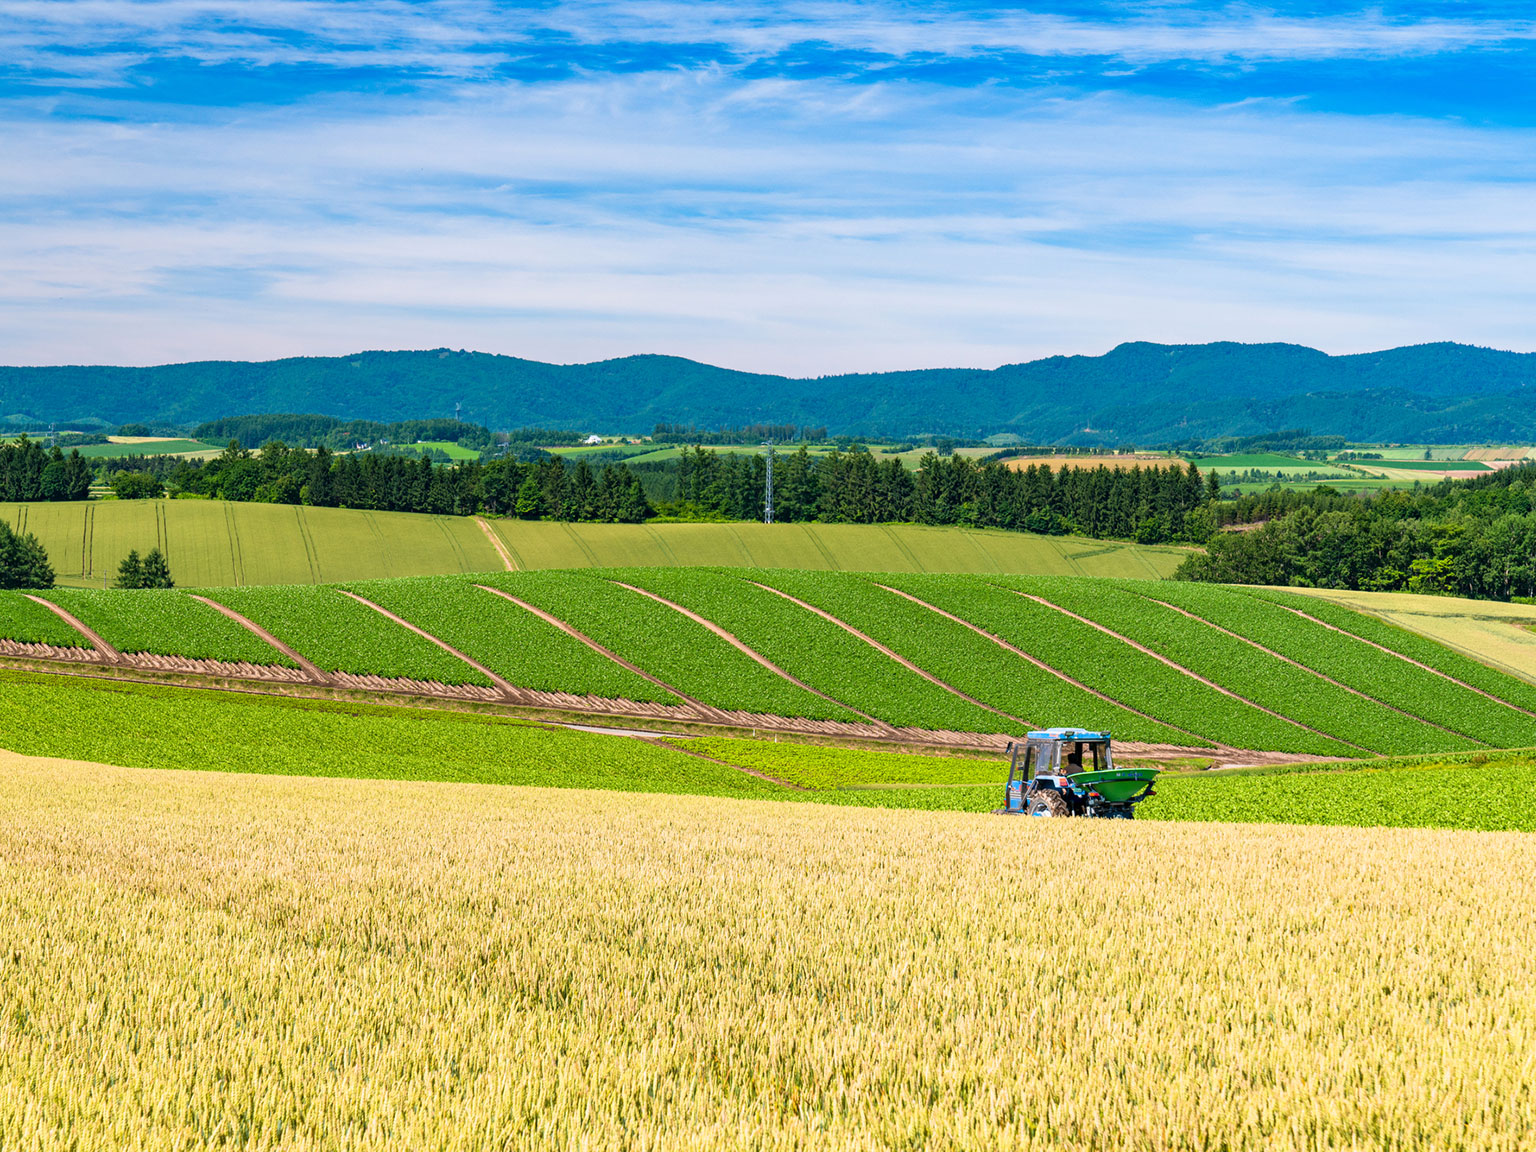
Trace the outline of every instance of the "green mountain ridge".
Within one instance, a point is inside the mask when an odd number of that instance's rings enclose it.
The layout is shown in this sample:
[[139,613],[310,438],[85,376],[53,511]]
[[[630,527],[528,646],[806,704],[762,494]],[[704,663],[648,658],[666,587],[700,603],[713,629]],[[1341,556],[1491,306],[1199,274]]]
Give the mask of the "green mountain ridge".
[[342,357],[304,357],[261,362],[214,361],[146,367],[81,366],[0,367],[0,413],[41,422],[116,424],[135,421],[186,425],[245,413],[302,412],[385,421],[449,414],[462,402],[464,419],[498,428],[534,425],[639,433],[664,420],[714,427],[762,422],[819,425],[857,436],[1015,433],[1031,442],[1069,444],[1166,443],[1224,435],[1252,435],[1299,427],[1361,441],[1437,442],[1523,440],[1536,436],[1536,355],[1441,342],[1338,357],[1298,345],[1220,343],[1198,345],[1122,344],[1101,356],[1058,356],[986,370],[944,368],[800,378],[736,371],[672,356],[642,355],[585,364],[558,365],[487,353],[446,350],[365,352]]

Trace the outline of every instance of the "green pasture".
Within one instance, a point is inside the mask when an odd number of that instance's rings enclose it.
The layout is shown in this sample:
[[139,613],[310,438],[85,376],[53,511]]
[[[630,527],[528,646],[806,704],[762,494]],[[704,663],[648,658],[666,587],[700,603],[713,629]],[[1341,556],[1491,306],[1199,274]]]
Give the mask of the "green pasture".
[[[876,752],[761,740],[718,739],[647,741],[459,712],[226,693],[0,670],[0,729],[11,752],[145,768],[560,787],[987,813],[999,804],[1005,767],[997,760]],[[1146,819],[1536,831],[1536,760],[1527,752],[1369,763],[1295,765],[1278,772],[1167,773],[1138,813]]]
[[454,461],[471,461],[479,459],[480,452],[450,441],[417,441],[412,447],[423,449],[434,449],[442,452]]
[[750,523],[623,525],[505,520],[204,500],[169,500],[0,504],[0,515],[16,529],[34,533],[46,547],[61,584],[100,587],[111,580],[129,550],[165,550],[179,587],[331,583],[411,576],[503,571],[506,566],[480,524],[490,525],[519,569],[699,566],[796,568],[856,571],[1006,572],[1159,578],[1169,575],[1188,553],[1186,549],[986,530],[905,525],[764,524]]

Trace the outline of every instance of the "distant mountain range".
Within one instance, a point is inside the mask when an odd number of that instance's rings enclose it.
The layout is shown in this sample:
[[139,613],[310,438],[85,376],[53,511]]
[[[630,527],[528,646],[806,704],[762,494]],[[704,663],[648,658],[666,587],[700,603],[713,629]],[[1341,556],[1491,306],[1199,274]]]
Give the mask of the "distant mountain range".
[[460,402],[464,419],[503,429],[532,425],[612,432],[649,432],[657,422],[690,423],[709,428],[755,423],[805,424],[863,437],[936,433],[973,436],[1012,431],[1030,442],[1088,445],[1155,444],[1300,428],[1367,442],[1536,441],[1536,355],[1441,343],[1340,357],[1290,344],[1165,345],[1128,342],[1101,356],[1059,356],[992,369],[933,369],[799,379],[729,370],[674,357],[650,355],[564,366],[483,353],[448,351],[367,352],[339,358],[296,358],[265,362],[205,362],[145,367],[0,367],[0,415],[17,422],[193,424],[222,416],[274,412],[312,413],[384,421],[451,415]]

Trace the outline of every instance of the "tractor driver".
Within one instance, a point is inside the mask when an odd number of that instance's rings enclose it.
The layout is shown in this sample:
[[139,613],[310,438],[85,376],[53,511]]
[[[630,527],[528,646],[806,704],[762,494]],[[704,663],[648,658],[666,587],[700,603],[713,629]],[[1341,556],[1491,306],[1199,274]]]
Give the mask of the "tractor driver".
[[1083,768],[1084,745],[1080,742],[1073,745],[1073,750],[1066,757],[1064,763],[1066,774],[1071,775],[1081,772]]

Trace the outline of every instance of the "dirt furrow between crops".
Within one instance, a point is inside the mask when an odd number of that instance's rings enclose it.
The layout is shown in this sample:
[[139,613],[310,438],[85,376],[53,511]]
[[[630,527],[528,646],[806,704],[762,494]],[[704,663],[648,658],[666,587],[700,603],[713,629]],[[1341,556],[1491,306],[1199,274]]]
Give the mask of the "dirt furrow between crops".
[[480,517],[474,517],[475,521],[484,533],[501,559],[507,571],[518,571],[517,565],[504,543],[489,523]]
[[1361,751],[1370,756],[1377,755],[1369,749],[1295,720],[1281,713],[1258,704],[1202,676],[1147,647],[1128,638],[1099,623],[1070,611],[1038,596],[1013,589],[1006,590],[1059,612],[1100,631],[1159,661],[1174,670],[1223,694],[1292,725]]
[[431,642],[488,678],[507,698],[522,701],[523,691],[491,670],[441,639],[408,621],[382,606],[346,589],[339,589],[343,594],[377,612],[386,618]]
[[243,627],[295,662],[315,682],[328,685],[333,683],[333,678],[294,649],[263,628],[234,610],[212,599],[190,592],[191,598],[216,610]]
[[954,687],[878,641],[828,612],[779,589],[752,580],[747,581],[766,591],[773,593],[818,616],[836,625],[905,668],[945,691],[976,706],[999,716],[1012,723],[1027,728],[1031,726],[1028,722],[990,705]]
[[683,754],[729,768],[734,770],[792,790],[813,791],[805,786],[779,779],[768,774],[707,755],[659,738],[643,736],[636,739],[656,747]]
[[1315,624],[1371,646],[1389,655],[1404,661],[1498,703],[1535,718],[1536,713],[1459,679],[1429,665],[1425,664],[1376,642],[1347,631],[1289,605],[1281,604],[1279,606]]
[[76,617],[60,606],[43,598],[25,593],[26,598],[50,610],[67,624],[89,640],[96,650],[101,660],[108,663],[123,663],[122,654]]
[[1232,631],[1183,608],[1140,593],[1134,593],[1151,602],[1170,609],[1250,646],[1278,660],[1309,673],[1338,688],[1412,719],[1429,725],[1449,734],[1460,736],[1486,746],[1486,742],[1426,719],[1352,687],[1324,674],[1236,632]]
[[941,616],[965,627],[1068,684],[1097,698],[1172,731],[1182,732],[1196,740],[1206,739],[1132,707],[1071,677],[997,635],[983,629],[975,624],[897,588],[883,585],[876,585],[887,591],[904,598]]
[[628,661],[557,617],[500,589],[484,585],[475,585],[479,589],[500,597],[514,604],[575,639],[616,664],[637,675],[690,705],[696,714],[709,715],[719,711],[687,695],[636,665]]
[[895,731],[892,727],[878,718],[862,712],[796,678],[747,645],[725,629],[697,613],[645,589],[618,581],[613,582],[619,586],[647,597],[668,607],[707,629],[767,669],[789,682],[849,712],[859,716],[887,732]]

